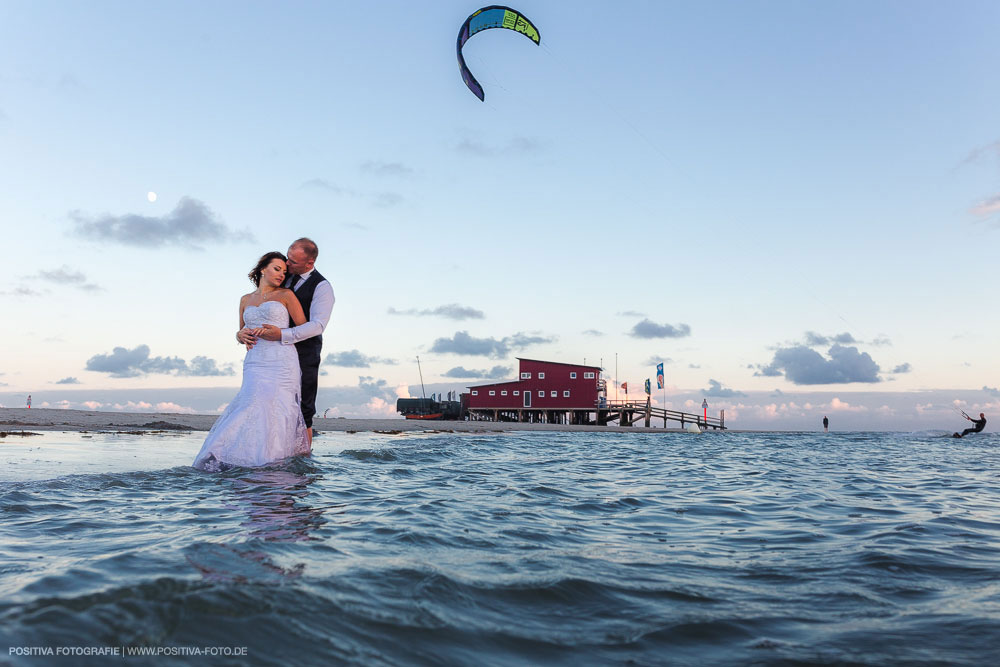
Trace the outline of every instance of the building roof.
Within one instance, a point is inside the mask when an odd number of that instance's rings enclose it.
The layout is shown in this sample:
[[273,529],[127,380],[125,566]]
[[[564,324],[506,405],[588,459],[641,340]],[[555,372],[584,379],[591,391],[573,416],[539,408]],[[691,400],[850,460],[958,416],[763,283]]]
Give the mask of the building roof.
[[548,364],[557,365],[573,366],[578,367],[592,369],[600,371],[602,367],[596,366],[590,366],[585,364],[581,364],[561,362],[555,362],[551,361],[516,357],[520,361],[531,361]]
[[[556,362],[534,359],[515,357],[519,361],[529,361],[552,365],[560,365],[591,369],[600,372],[602,369],[598,366],[590,366],[582,364],[576,364],[561,362]],[[506,384],[518,384],[523,381],[517,378],[514,379],[495,383],[472,385],[465,385],[469,388],[476,388],[493,387]]]

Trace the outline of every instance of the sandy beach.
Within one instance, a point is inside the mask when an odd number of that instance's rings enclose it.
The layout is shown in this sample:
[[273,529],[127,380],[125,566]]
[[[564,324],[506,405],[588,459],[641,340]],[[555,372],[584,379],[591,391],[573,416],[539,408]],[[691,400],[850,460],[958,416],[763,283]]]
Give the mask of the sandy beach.
[[[85,411],[65,409],[0,408],[0,431],[13,432],[24,430],[47,431],[139,431],[162,430],[187,431],[208,431],[219,416],[200,414],[112,412],[108,411]],[[396,432],[419,431],[484,432],[523,431],[602,432],[680,432],[681,429],[673,427],[665,429],[654,421],[651,429],[640,426],[626,427],[470,421],[425,421],[398,419],[329,419],[315,418],[313,427],[320,432]]]

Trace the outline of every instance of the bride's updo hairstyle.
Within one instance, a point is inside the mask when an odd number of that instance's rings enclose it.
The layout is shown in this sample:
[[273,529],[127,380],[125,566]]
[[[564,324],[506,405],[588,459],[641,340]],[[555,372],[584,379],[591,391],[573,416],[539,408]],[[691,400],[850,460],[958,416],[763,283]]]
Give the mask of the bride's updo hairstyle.
[[260,280],[262,276],[262,271],[269,265],[272,260],[277,259],[287,262],[286,256],[280,252],[274,251],[267,253],[260,258],[255,266],[248,275],[249,279],[255,286],[259,287]]

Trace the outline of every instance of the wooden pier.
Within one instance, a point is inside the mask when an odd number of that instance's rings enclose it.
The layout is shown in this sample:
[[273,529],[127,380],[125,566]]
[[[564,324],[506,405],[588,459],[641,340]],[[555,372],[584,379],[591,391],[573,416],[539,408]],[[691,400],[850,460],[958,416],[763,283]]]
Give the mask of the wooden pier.
[[647,428],[651,428],[654,422],[658,425],[662,420],[663,428],[667,428],[670,421],[677,422],[682,430],[691,424],[697,424],[701,429],[726,430],[723,410],[718,417],[710,417],[706,419],[704,415],[653,407],[648,399],[644,401],[602,401],[592,409],[586,410],[543,409],[539,408],[472,408],[468,409],[468,419],[474,421],[513,422],[582,425],[595,425],[606,426],[616,421],[619,426],[637,426],[641,424]]
[[632,426],[641,421],[645,427],[650,428],[654,418],[657,422],[662,420],[664,429],[668,427],[668,421],[677,421],[682,429],[691,424],[696,424],[703,430],[710,428],[714,430],[726,430],[724,410],[720,411],[719,417],[706,417],[702,414],[690,413],[651,406],[651,401],[642,401],[612,400],[604,402],[597,410],[597,425],[606,425],[610,422],[617,421],[620,426]]

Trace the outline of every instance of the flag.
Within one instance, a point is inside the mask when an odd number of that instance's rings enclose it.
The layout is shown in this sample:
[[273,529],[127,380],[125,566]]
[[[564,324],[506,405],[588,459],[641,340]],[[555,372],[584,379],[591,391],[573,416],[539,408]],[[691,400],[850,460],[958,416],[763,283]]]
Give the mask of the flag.
[[651,394],[651,383],[650,379],[647,378],[645,381],[645,392],[648,396],[649,395]]
[[656,365],[657,383],[657,389],[664,389],[664,373],[663,364],[662,362]]
[[620,384],[622,390],[627,394],[627,382],[624,382]]

